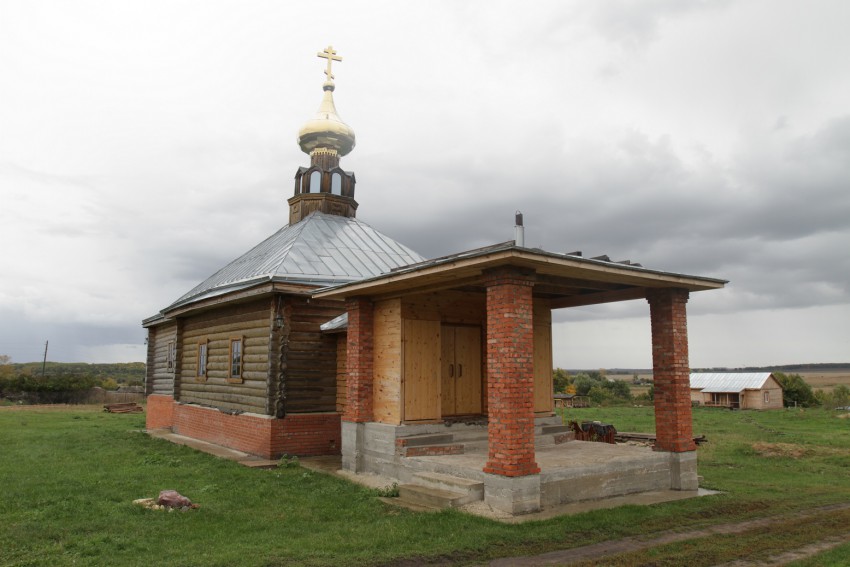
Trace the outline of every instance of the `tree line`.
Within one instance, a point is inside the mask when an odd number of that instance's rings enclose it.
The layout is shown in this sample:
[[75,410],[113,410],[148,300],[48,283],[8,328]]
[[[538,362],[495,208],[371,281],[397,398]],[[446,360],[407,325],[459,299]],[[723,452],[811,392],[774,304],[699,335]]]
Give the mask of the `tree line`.
[[[557,367],[553,371],[554,392],[587,396],[596,405],[616,404],[637,401],[652,401],[654,397],[654,386],[650,384],[648,391],[636,397],[632,394],[628,382],[621,380],[613,380],[607,377],[604,370],[594,371],[582,371],[572,375],[566,370]],[[833,409],[839,407],[850,407],[850,387],[842,384],[837,386],[830,392],[819,389],[814,391],[799,373],[772,372],[783,390],[783,403],[785,407],[822,407],[826,409]],[[636,373],[631,381],[635,384],[641,384]]]
[[144,385],[145,363],[90,364],[86,363],[65,363],[47,362],[44,366],[40,363],[12,363],[9,355],[0,355],[0,399],[9,401],[29,403],[76,403],[84,399],[92,388],[99,387],[108,390],[114,390],[121,386],[140,386]]
[[[604,370],[592,371],[585,371],[572,375],[564,369],[556,368],[553,372],[553,386],[555,393],[573,394],[589,397],[592,403],[599,405],[631,402],[635,399],[627,382],[619,380],[612,380],[607,377]],[[641,396],[647,401],[651,400],[651,388],[650,395],[644,394]]]

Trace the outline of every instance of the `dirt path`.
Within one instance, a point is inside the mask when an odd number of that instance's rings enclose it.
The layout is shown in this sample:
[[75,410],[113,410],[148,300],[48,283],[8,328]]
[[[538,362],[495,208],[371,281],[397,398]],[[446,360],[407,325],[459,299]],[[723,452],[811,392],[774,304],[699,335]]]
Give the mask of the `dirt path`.
[[[637,551],[676,542],[713,536],[742,533],[757,528],[768,527],[773,524],[794,519],[802,520],[817,516],[822,513],[850,509],[850,503],[820,507],[793,514],[763,518],[735,523],[725,524],[685,532],[667,531],[639,537],[604,542],[597,544],[551,552],[535,556],[528,556],[498,559],[490,562],[489,567],[532,567],[556,565],[569,565],[585,561],[592,561],[624,553]],[[724,567],[777,566],[814,555],[850,540],[850,531],[839,537],[834,537],[758,562],[736,562],[724,564]]]
[[741,560],[716,566],[714,567],[778,567],[786,565],[794,561],[802,560],[833,548],[850,541],[850,531],[838,536],[832,537],[812,544],[771,557],[763,561],[747,561]]

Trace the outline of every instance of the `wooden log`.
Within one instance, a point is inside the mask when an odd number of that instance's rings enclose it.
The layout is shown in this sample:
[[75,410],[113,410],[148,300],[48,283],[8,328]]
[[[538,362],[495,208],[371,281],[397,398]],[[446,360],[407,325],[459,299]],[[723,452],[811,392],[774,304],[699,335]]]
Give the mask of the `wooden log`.
[[238,409],[242,411],[248,411],[256,413],[263,413],[265,404],[265,397],[251,397],[238,394],[222,393],[211,395],[206,393],[193,391],[184,393],[184,401],[216,406],[226,405],[232,409]]

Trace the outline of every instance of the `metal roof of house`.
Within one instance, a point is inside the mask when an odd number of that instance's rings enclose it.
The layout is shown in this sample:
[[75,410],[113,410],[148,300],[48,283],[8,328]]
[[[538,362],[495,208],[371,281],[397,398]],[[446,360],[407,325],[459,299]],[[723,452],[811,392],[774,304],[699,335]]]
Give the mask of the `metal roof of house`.
[[422,256],[357,219],[325,214],[317,211],[295,224],[286,226],[241,256],[231,262],[175,301],[166,310],[266,282],[287,282],[322,287],[355,281],[376,276],[396,268],[423,261]]
[[703,392],[708,393],[737,393],[749,389],[761,389],[772,374],[768,372],[763,373],[694,373],[690,374],[690,385],[691,389],[699,389]]
[[345,331],[348,326],[348,313],[346,312],[320,325],[320,330],[325,333],[340,332]]

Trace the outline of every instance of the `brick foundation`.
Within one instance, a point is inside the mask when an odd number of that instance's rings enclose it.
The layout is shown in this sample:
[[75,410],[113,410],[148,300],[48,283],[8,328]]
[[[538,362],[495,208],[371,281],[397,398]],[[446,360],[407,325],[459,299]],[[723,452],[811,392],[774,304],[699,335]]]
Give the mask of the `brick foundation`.
[[696,447],[693,440],[690,391],[686,305],[688,298],[688,290],[667,288],[651,290],[647,293],[651,316],[656,442],[655,448],[662,451],[679,452],[694,451]]
[[147,429],[169,427],[178,434],[220,445],[269,459],[275,459],[284,454],[307,456],[339,454],[341,443],[340,416],[336,413],[320,413],[290,414],[280,419],[254,414],[229,415],[212,408],[176,403],[168,396],[148,396]]
[[483,472],[509,477],[517,477],[537,474],[541,471],[535,460],[533,378],[533,305],[532,301],[533,275],[527,275],[515,268],[497,268],[486,273],[487,361],[488,431],[489,456]]
[[174,400],[172,396],[153,394],[147,397],[146,406],[146,429],[151,429],[168,428],[172,427],[174,418]]

